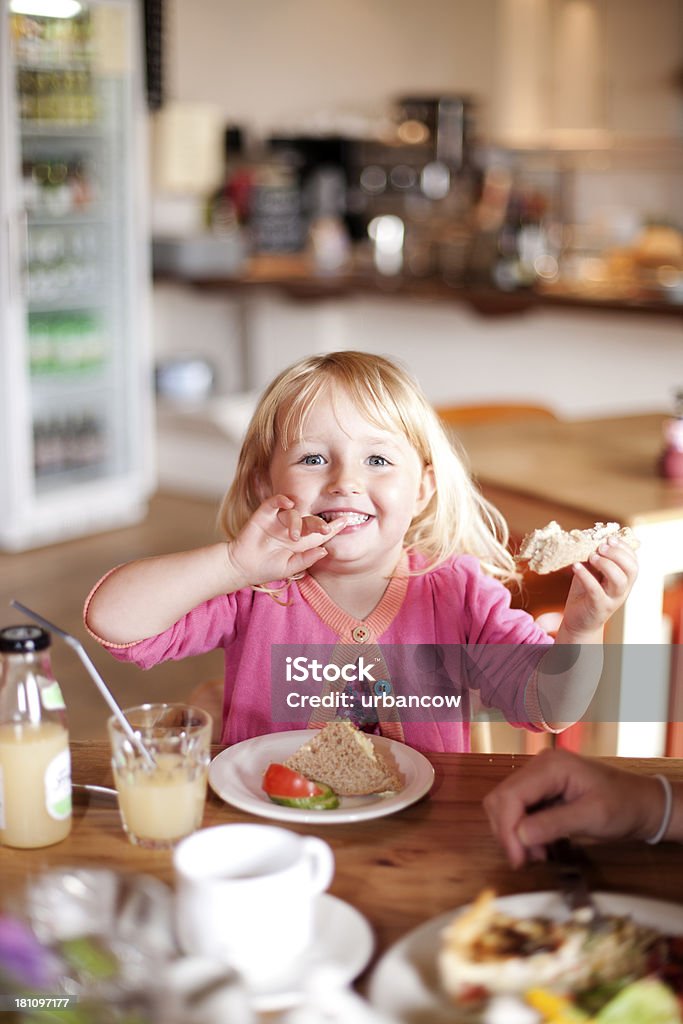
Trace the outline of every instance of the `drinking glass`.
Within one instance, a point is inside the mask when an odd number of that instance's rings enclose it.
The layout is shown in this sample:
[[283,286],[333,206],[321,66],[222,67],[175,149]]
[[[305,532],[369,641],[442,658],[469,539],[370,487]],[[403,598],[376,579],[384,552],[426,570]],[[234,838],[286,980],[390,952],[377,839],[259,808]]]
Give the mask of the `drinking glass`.
[[107,722],[112,751],[112,767],[123,827],[132,843],[151,849],[167,849],[201,826],[206,797],[212,721],[210,715],[202,709],[186,704],[146,704],[124,710],[124,714],[153,759],[153,766],[144,760],[122,728],[119,720],[113,715]]

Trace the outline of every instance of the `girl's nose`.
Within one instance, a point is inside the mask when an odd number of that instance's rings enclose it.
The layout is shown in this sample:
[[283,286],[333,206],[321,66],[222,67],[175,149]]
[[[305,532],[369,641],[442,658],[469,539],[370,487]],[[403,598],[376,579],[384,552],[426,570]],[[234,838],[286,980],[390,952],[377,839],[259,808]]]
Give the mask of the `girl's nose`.
[[342,465],[333,468],[327,487],[328,492],[332,494],[343,494],[360,493],[363,489],[359,473],[353,470],[350,466]]

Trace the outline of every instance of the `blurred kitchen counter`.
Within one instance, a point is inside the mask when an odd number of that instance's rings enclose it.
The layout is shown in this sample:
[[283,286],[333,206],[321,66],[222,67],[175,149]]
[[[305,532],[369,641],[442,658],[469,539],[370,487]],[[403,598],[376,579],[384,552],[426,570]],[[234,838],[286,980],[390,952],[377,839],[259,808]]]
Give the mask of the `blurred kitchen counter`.
[[[153,293],[155,356],[160,364],[190,357],[204,360],[214,371],[213,398],[227,402],[245,391],[257,393],[287,366],[314,353],[350,348],[389,355],[417,378],[429,400],[436,405],[511,402],[544,404],[563,417],[615,415],[670,408],[674,390],[683,382],[682,307],[661,301],[583,300],[574,297],[449,286],[443,279],[434,277],[381,276],[356,262],[348,273],[322,276],[305,256],[262,256],[249,260],[238,274],[225,269],[184,277],[170,270],[157,276]],[[225,484],[225,465],[219,459],[213,471],[204,473],[208,485]],[[184,424],[179,422],[167,446],[174,470],[186,474],[172,450]]]
[[493,317],[511,315],[538,308],[569,308],[573,310],[655,313],[667,317],[683,318],[683,302],[673,302],[653,291],[637,295],[611,294],[608,287],[581,290],[558,283],[539,289],[533,288],[505,291],[490,287],[451,283],[439,276],[382,275],[371,270],[351,270],[334,274],[318,272],[309,255],[297,254],[259,255],[248,258],[239,272],[222,275],[218,273],[186,275],[156,272],[155,281],[182,283],[202,291],[215,292],[269,288],[278,290],[296,301],[334,299],[365,294],[393,297],[402,297],[424,302],[448,299],[465,304],[481,315]]

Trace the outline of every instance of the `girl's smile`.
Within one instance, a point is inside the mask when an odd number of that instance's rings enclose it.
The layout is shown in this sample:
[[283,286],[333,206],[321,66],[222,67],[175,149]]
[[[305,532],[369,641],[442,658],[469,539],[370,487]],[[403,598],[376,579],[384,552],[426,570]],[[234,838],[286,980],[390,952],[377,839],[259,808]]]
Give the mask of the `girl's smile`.
[[318,512],[318,516],[329,523],[341,518],[346,519],[348,526],[358,526],[364,524],[372,517],[368,514],[350,510],[333,510],[331,511]]

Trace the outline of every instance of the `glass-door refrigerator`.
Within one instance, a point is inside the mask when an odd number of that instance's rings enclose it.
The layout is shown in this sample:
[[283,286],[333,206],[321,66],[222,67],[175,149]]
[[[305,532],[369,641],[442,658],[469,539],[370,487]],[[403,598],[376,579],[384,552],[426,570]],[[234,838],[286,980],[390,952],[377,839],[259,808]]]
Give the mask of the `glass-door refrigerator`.
[[150,278],[146,224],[146,119],[142,79],[141,4],[134,0],[0,0],[0,225],[0,548],[19,550],[131,522],[143,517],[153,482],[151,345],[149,335]]

